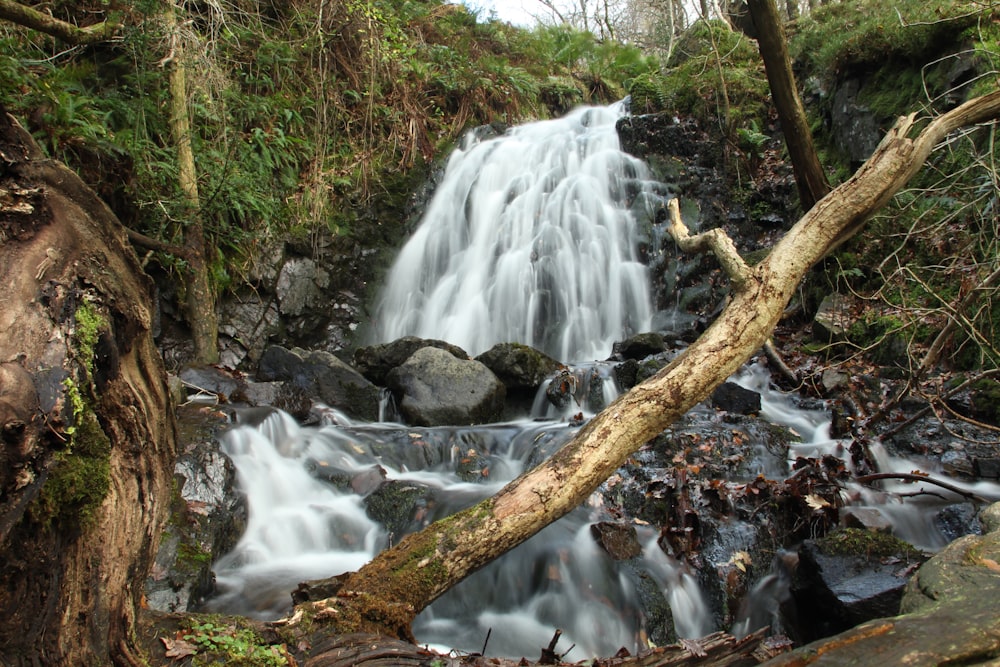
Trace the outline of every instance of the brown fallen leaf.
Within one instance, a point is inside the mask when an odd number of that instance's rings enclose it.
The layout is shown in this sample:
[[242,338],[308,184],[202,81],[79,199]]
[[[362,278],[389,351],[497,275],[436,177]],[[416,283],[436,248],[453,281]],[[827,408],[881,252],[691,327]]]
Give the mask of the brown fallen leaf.
[[198,649],[195,645],[183,639],[172,639],[165,637],[160,637],[166,648],[165,656],[170,658],[181,659],[197,654]]

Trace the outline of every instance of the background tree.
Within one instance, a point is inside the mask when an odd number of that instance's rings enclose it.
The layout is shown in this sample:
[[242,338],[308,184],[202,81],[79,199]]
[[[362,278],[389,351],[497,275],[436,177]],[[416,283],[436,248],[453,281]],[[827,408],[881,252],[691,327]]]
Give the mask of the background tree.
[[790,156],[798,187],[801,207],[806,212],[829,191],[830,187],[814,147],[811,129],[798,93],[781,18],[774,0],[748,0],[749,11],[755,28],[756,37],[764,64],[773,101],[782,125],[785,143]]

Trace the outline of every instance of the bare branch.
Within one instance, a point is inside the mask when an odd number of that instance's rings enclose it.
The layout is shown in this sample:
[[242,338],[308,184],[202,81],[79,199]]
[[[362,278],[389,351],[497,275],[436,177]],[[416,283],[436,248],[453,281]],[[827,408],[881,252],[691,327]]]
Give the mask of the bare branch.
[[739,254],[731,238],[721,228],[715,228],[699,234],[691,236],[687,227],[681,219],[678,200],[674,198],[668,204],[668,209],[670,220],[668,231],[680,249],[686,252],[694,252],[711,251],[718,259],[723,269],[730,278],[736,288],[740,288],[746,285],[752,278],[752,271]]

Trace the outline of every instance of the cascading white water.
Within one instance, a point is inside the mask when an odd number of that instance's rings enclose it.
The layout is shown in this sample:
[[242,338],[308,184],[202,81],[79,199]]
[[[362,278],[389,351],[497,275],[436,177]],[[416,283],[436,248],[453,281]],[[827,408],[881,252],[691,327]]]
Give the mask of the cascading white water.
[[564,362],[606,358],[614,341],[649,328],[651,314],[649,277],[637,253],[638,223],[629,206],[648,184],[646,165],[621,151],[614,123],[622,114],[622,104],[601,108],[580,108],[562,119],[542,121],[515,127],[502,136],[483,140],[470,133],[463,147],[452,155],[443,178],[418,228],[394,262],[372,326],[379,343],[408,335],[448,340],[476,356],[498,342],[517,342],[533,346]]

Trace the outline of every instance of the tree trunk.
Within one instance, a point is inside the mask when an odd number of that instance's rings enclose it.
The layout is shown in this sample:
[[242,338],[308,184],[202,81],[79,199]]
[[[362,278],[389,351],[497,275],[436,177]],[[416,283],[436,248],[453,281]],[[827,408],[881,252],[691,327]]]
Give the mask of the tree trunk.
[[774,0],[747,0],[755,30],[760,52],[763,60],[772,96],[782,127],[798,187],[802,210],[807,211],[831,190],[815,150],[811,131],[796,86],[781,20]]
[[807,270],[831,250],[858,231],[867,219],[916,173],[935,145],[954,129],[1000,116],[1000,91],[969,102],[931,122],[915,139],[907,138],[913,128],[913,116],[901,118],[858,173],[816,204],[788,233],[761,263],[749,268],[737,254],[731,240],[718,228],[691,238],[680,219],[677,201],[671,200],[672,234],[684,251],[713,250],[734,284],[730,303],[708,330],[668,366],[618,399],[593,419],[565,446],[544,463],[515,479],[495,496],[408,537],[357,571],[341,577],[335,596],[301,605],[284,625],[298,629],[332,623],[338,632],[375,631],[410,639],[410,623],[416,614],[463,578],[524,541],[583,502],[626,458],[706,397],[765,343]]
[[178,33],[174,10],[172,6],[163,16],[172,45],[168,58],[170,103],[170,126],[177,152],[179,184],[187,204],[189,218],[183,229],[183,255],[187,262],[186,278],[185,311],[192,334],[195,362],[201,364],[210,364],[218,361],[218,320],[215,308],[215,296],[209,276],[207,246],[202,217],[195,162],[192,148],[190,123],[187,102],[186,59],[183,41]]
[[0,205],[0,339],[0,617],[0,664],[17,665],[139,664],[141,660],[132,644],[134,624],[141,601],[144,575],[151,566],[169,502],[175,446],[175,429],[162,363],[150,332],[152,291],[117,219],[71,170],[42,156],[28,134],[4,112],[0,112],[0,190],[5,193]]

